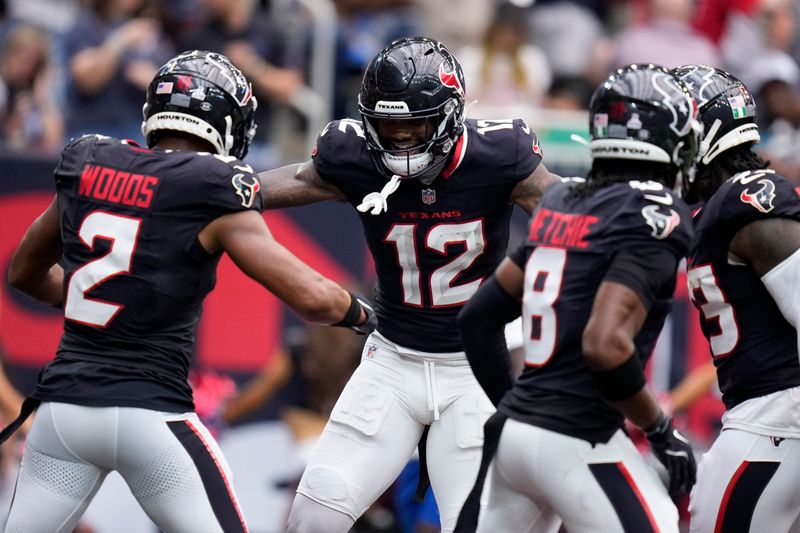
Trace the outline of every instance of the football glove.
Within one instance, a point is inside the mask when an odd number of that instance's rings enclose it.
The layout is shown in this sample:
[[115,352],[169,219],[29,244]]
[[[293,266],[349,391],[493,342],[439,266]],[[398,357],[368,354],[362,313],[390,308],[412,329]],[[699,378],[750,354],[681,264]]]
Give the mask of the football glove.
[[696,464],[692,448],[687,438],[674,428],[671,419],[662,414],[660,420],[645,431],[653,452],[666,469],[669,476],[669,492],[672,498],[682,493],[688,493],[694,484],[696,477]]

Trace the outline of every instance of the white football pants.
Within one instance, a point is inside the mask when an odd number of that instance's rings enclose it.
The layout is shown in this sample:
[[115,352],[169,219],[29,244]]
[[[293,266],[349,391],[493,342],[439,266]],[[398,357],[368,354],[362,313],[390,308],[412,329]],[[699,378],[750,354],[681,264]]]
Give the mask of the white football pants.
[[326,526],[324,530],[309,531],[313,527],[338,521],[324,519],[332,510],[356,519],[391,485],[413,454],[425,426],[430,424],[426,452],[431,485],[439,508],[443,533],[452,531],[463,503],[475,481],[481,457],[484,423],[495,409],[475,379],[463,353],[446,358],[438,354],[426,355],[399,347],[374,332],[366,342],[361,362],[339,398],[301,479],[297,492],[320,505],[309,510],[308,501],[296,497],[289,523],[291,533],[344,533],[340,526]]
[[646,533],[651,532],[678,533],[678,512],[656,472],[648,466],[629,438],[619,429],[606,444],[592,445],[585,441],[508,418],[503,428],[497,452],[490,470],[489,483],[489,501],[480,517],[478,533],[556,533],[561,523],[569,533]]
[[691,518],[691,533],[710,533],[731,531],[759,533],[764,532],[800,532],[800,439],[770,437],[735,429],[727,429],[722,431],[708,452],[704,454],[698,468],[697,483],[692,491],[690,504]]
[[115,469],[127,483],[133,495],[153,522],[166,533],[239,533],[247,531],[233,488],[231,472],[216,442],[194,413],[175,414],[135,408],[111,407],[88,407],[62,403],[45,402],[39,407],[27,439],[5,533],[71,533],[109,472]]

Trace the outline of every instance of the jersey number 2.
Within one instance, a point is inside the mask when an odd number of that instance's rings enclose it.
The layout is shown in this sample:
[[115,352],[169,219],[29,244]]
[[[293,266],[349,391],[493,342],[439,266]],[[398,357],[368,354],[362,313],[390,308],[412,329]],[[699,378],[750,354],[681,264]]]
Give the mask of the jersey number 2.
[[85,264],[76,270],[69,280],[64,313],[66,319],[87,325],[105,328],[124,306],[86,297],[86,293],[105,281],[119,274],[129,273],[139,231],[141,224],[141,219],[103,212],[95,211],[85,218],[77,234],[81,240],[89,249],[94,249],[94,241],[97,237],[112,240],[111,246],[106,254]]
[[[451,261],[430,273],[429,282],[432,307],[444,307],[464,304],[480,286],[481,279],[453,286],[452,282],[464,271],[469,268],[484,251],[485,243],[482,220],[468,222],[436,225],[429,230],[425,239],[425,246],[441,255],[447,255],[447,245],[455,243],[464,243],[466,250]],[[402,273],[401,278],[404,304],[417,307],[422,307],[422,291],[421,276],[415,235],[416,231],[416,224],[396,224],[390,230],[384,240],[395,245]]]
[[525,350],[525,361],[527,365],[537,367],[544,366],[552,356],[556,348],[558,319],[554,306],[560,294],[567,257],[566,249],[538,246],[531,254],[526,264],[525,273],[525,289],[523,295],[523,335]]

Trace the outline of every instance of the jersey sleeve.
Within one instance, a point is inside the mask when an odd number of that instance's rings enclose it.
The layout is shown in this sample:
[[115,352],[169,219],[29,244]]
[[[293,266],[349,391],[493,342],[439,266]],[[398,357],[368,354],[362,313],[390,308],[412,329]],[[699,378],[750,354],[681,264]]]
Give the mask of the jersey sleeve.
[[641,246],[647,247],[655,243],[665,246],[678,258],[684,257],[688,252],[694,233],[690,210],[684,201],[665,188],[650,189],[655,182],[631,182],[631,187],[635,189],[635,193],[628,196],[626,201],[619,210],[621,220],[630,228],[631,234],[628,238],[621,239],[621,248],[635,249]]
[[632,193],[627,194],[619,209],[618,224],[619,237],[612,262],[604,280],[622,283],[636,292],[649,309],[660,296],[666,284],[674,283],[675,272],[680,261],[687,254],[693,235],[693,228],[688,205],[665,188],[654,182],[631,182]]
[[61,154],[61,158],[57,164],[54,172],[57,183],[64,183],[80,176],[86,162],[90,160],[93,147],[98,137],[95,135],[86,135],[72,140],[66,145]]
[[[204,172],[207,194],[206,198],[208,203],[213,209],[216,216],[247,210],[263,211],[262,199],[259,192],[261,187],[259,179],[250,166],[241,161],[234,159],[225,162],[216,158],[212,161],[196,160],[207,165]],[[197,156],[200,158],[209,156]]]
[[752,222],[769,218],[788,218],[800,221],[800,199],[794,187],[787,179],[771,170],[743,172],[735,176],[724,183],[720,189],[718,212],[719,221],[731,227],[735,231]]
[[517,164],[516,175],[519,180],[525,179],[536,169],[543,159],[543,153],[537,135],[523,119],[515,119],[514,123],[517,134]]
[[353,119],[343,119],[330,122],[321,132],[312,151],[312,162],[317,172],[324,181],[343,189],[347,187],[346,176],[353,176],[355,167],[373,164],[367,153],[364,132],[361,123]]

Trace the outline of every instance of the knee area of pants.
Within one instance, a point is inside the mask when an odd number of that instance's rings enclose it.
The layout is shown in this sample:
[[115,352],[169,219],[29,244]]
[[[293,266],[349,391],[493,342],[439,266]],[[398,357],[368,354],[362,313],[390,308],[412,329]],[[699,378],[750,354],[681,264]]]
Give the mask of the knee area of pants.
[[328,507],[298,493],[293,503],[287,523],[287,533],[337,533],[349,531],[355,520],[346,514]]
[[[354,502],[351,486],[340,472],[332,468],[320,466],[309,468],[304,474],[301,486],[301,491],[311,493],[316,500],[327,502],[346,509],[352,509]],[[311,506],[317,502],[312,502]]]

